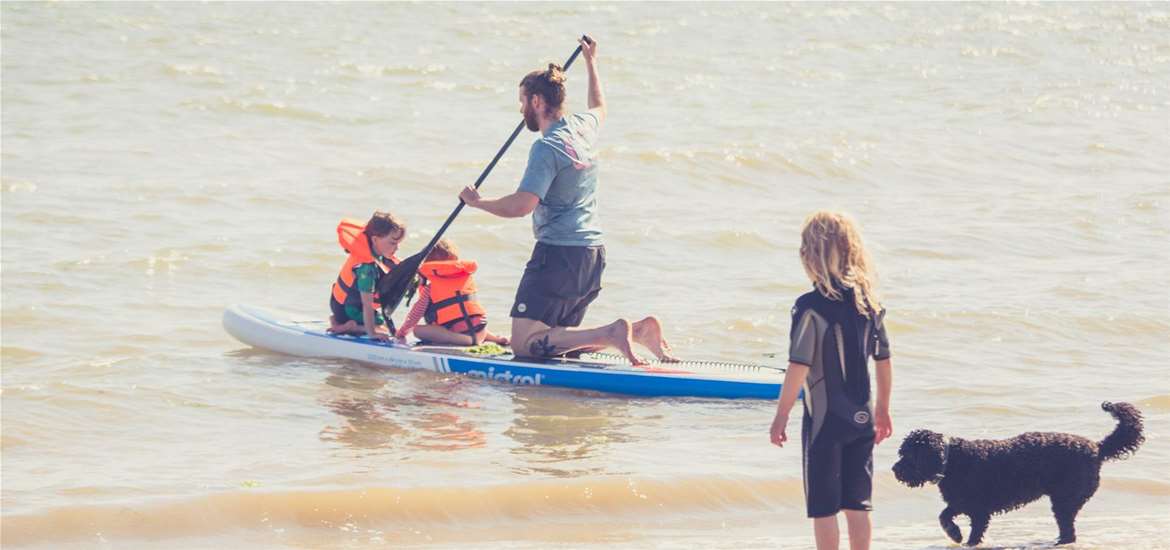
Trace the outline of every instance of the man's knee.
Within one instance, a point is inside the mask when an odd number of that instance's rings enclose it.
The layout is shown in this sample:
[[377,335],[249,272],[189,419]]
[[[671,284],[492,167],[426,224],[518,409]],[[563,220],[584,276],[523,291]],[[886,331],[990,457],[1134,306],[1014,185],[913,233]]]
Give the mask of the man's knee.
[[[521,318],[513,318],[512,329],[512,348],[516,356],[531,357],[548,357],[541,353],[546,347],[548,343],[547,337],[552,328],[538,321]],[[536,340],[541,340],[540,344]]]

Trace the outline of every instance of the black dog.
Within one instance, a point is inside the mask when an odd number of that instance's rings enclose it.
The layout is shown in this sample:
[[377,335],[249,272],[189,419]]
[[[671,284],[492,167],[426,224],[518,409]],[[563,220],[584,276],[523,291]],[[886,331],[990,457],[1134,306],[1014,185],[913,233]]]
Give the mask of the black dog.
[[1059,529],[1058,545],[1076,541],[1074,524],[1077,513],[1098,488],[1100,467],[1103,461],[1124,458],[1133,453],[1144,440],[1141,412],[1129,403],[1102,403],[1102,409],[1111,413],[1119,423],[1114,431],[1099,443],[1072,434],[1028,432],[1007,440],[976,440],[950,439],[930,430],[916,430],[906,437],[899,450],[900,458],[893,468],[896,478],[912,488],[931,482],[937,483],[946,505],[939,518],[944,531],[955,543],[962,540],[961,529],[952,521],[956,515],[965,514],[971,519],[971,526],[967,546],[979,545],[988,526],[991,515],[1014,510],[1045,495],[1049,496]]

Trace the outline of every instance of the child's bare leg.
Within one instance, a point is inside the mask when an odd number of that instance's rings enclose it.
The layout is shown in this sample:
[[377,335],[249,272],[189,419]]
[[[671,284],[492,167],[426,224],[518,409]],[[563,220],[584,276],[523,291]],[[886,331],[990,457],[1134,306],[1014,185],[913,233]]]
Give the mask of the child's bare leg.
[[839,547],[839,532],[837,514],[830,516],[814,518],[814,533],[817,550],[837,550]]
[[848,529],[850,550],[869,550],[870,546],[872,529],[869,512],[857,510],[844,510]]
[[671,348],[662,335],[662,327],[660,322],[655,316],[648,316],[632,325],[632,340],[648,349],[662,362],[678,362],[679,360],[671,354]]
[[455,332],[438,325],[419,325],[414,328],[415,336],[430,343],[456,345],[475,345],[475,339],[471,336]]

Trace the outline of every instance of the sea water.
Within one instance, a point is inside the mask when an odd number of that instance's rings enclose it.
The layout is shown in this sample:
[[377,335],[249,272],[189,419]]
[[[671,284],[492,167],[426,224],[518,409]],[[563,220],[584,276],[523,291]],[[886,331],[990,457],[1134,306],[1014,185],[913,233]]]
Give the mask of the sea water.
[[[874,548],[948,548],[936,518],[943,505],[935,488],[903,488],[890,473],[900,438],[917,427],[969,438],[1004,438],[1026,431],[1069,431],[1098,441],[1114,428],[1100,401],[1130,401],[1145,412],[1147,441],[1132,459],[1104,464],[1101,489],[1080,514],[1078,548],[1165,548],[1170,515],[1170,376],[1170,130],[1170,8],[1164,3],[764,4],[4,3],[2,9],[2,544],[7,548],[358,548],[431,544],[457,547],[812,548],[811,524],[804,516],[799,443],[776,449],[767,440],[774,402],[628,398],[284,356],[250,348],[228,337],[219,322],[226,305],[245,303],[325,318],[330,285],[344,259],[333,232],[339,219],[388,209],[408,222],[407,255],[428,241],[519,120],[516,87],[524,73],[567,58],[582,32],[596,37],[609,116],[600,138],[600,215],[609,254],[603,289],[585,323],[656,314],[680,357],[784,364],[792,302],[810,288],[797,257],[800,222],[815,209],[845,210],[857,220],[878,269],[894,354],[893,439],[875,449]],[[532,243],[530,220],[497,218],[468,208],[446,234],[481,268],[476,276],[493,331],[509,333],[508,308]],[[986,544],[1013,548],[1049,545],[1057,533],[1046,499],[992,521]],[[520,179],[534,134],[525,132],[481,187],[487,197],[511,193]],[[585,67],[570,70],[568,107],[585,109]]]

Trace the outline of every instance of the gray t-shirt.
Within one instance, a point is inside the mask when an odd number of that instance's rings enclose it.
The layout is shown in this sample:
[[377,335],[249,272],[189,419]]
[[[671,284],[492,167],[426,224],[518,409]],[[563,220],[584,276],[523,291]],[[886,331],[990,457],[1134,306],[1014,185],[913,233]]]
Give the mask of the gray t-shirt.
[[599,120],[596,115],[587,112],[572,114],[557,121],[532,145],[526,170],[517,191],[533,192],[541,201],[533,213],[533,229],[536,240],[542,243],[561,246],[592,246],[601,244],[601,233],[596,212],[597,200],[598,168],[594,145],[599,131]]

